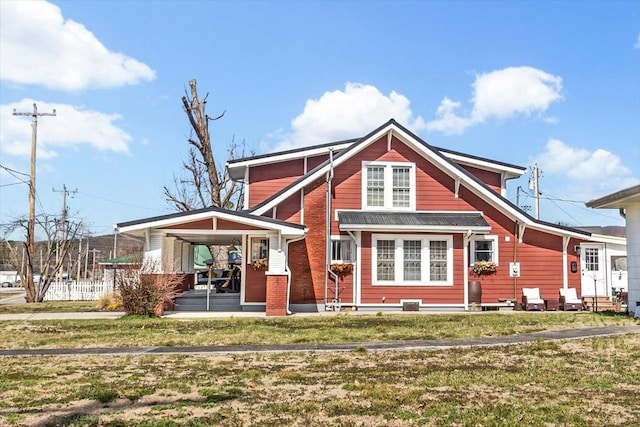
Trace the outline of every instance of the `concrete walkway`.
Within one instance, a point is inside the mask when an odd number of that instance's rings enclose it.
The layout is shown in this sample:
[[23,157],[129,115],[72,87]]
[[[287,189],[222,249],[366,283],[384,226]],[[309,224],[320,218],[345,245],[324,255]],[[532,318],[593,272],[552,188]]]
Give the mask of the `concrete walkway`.
[[488,337],[464,339],[450,339],[403,341],[313,344],[253,345],[186,346],[182,347],[120,347],[114,348],[28,349],[0,350],[0,357],[19,356],[36,356],[135,355],[216,354],[251,353],[298,352],[324,352],[351,351],[362,348],[372,351],[407,350],[432,350],[471,347],[488,347],[520,344],[541,341],[550,341],[614,336],[630,334],[640,334],[640,325],[632,326],[615,326],[558,330],[499,337]]

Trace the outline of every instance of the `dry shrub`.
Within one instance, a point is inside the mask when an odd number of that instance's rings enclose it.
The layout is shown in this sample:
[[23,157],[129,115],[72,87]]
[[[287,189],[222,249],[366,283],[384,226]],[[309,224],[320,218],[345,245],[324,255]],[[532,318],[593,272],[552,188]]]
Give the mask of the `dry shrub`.
[[131,264],[118,271],[116,275],[116,286],[121,298],[123,310],[130,315],[135,315],[154,316],[156,312],[156,308],[163,305],[175,295],[176,286],[180,281],[180,277],[174,274],[162,274],[156,273],[155,263],[151,262],[140,262],[142,263]]
[[113,311],[118,310],[123,307],[122,301],[120,295],[114,291],[115,292],[104,293],[99,299],[96,306],[98,310],[102,310]]

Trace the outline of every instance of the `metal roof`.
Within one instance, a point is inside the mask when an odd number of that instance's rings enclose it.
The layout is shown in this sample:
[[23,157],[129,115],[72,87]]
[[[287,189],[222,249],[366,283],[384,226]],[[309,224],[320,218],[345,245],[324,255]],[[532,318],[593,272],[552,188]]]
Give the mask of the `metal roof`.
[[480,212],[404,212],[338,211],[338,217],[341,229],[354,228],[366,229],[372,227],[380,228],[381,226],[391,229],[417,229],[421,228],[438,230],[443,229],[489,229],[489,225]]

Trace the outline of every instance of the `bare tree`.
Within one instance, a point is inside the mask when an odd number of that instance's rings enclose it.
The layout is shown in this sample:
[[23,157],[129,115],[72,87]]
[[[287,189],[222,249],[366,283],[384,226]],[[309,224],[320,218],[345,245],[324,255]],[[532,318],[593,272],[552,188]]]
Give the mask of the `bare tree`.
[[[63,270],[67,257],[76,241],[82,227],[82,222],[66,222],[62,224],[50,215],[42,214],[35,217],[35,224],[44,235],[44,240],[38,243],[37,247],[42,249],[42,267],[39,282],[35,282],[33,274],[36,266],[36,246],[32,252],[26,242],[11,242],[4,240],[5,245],[10,255],[10,261],[16,270],[20,271],[21,280],[25,289],[25,298],[28,303],[42,302],[51,284],[59,273]],[[14,221],[4,226],[4,232],[8,235],[22,229],[28,233],[28,219],[23,218]],[[26,271],[32,274],[26,273],[20,268],[23,252],[20,247],[24,248]]]
[[[225,112],[215,117],[208,116],[205,110],[208,94],[202,99],[198,98],[196,80],[189,81],[190,93],[186,93],[182,98],[183,108],[188,117],[192,133],[188,140],[189,145],[188,158],[183,164],[183,176],[173,176],[175,190],[171,190],[167,186],[163,187],[165,199],[179,211],[188,211],[211,206],[232,209],[242,209],[242,186],[231,180],[225,168],[217,163],[212,149],[208,122],[217,120],[223,117]],[[244,155],[244,143],[238,144],[232,141],[227,150],[228,160]]]

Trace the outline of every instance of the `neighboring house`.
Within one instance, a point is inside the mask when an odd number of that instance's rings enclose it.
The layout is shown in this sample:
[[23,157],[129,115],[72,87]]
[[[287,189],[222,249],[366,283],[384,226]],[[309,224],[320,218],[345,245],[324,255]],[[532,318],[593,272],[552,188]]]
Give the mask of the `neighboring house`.
[[[226,163],[231,177],[245,185],[244,211],[209,208],[116,224],[118,232],[145,238],[145,257],[161,260],[162,273],[193,274],[193,244],[229,244],[240,239],[243,253],[240,303],[243,309],[266,310],[268,315],[283,315],[290,311],[314,311],[350,307],[359,310],[401,309],[409,306],[423,310],[468,310],[471,304],[468,282],[480,281],[482,306],[505,306],[507,300],[520,301],[523,287],[538,287],[543,298],[558,299],[559,288],[574,287],[583,295],[611,296],[609,256],[614,252],[624,254],[625,238],[602,235],[536,220],[506,199],[506,181],[524,175],[526,168],[431,146],[392,119],[363,138],[235,160]],[[490,261],[497,265],[496,274],[477,276],[470,270],[475,260]],[[352,264],[351,273],[343,266]]]
[[635,313],[635,317],[640,317],[640,184],[630,187],[587,202],[585,206],[593,208],[619,209],[620,213],[626,220],[627,252],[628,254],[627,264],[628,270],[628,313]]

